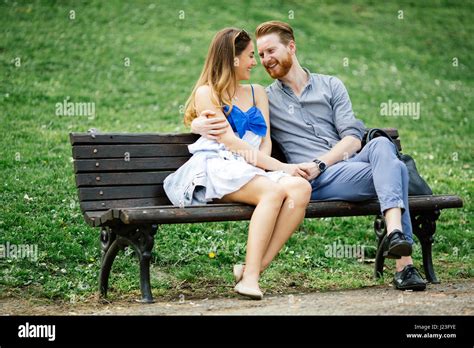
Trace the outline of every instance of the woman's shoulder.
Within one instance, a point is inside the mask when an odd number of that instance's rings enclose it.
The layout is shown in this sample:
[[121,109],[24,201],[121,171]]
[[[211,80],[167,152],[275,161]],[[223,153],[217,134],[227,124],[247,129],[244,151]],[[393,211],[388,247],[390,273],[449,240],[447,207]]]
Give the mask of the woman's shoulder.
[[214,90],[208,85],[200,85],[196,90],[195,95],[195,99],[197,104],[206,104],[213,103],[216,97],[215,98]]
[[208,85],[200,85],[196,90],[196,96],[203,97],[209,97],[211,94],[212,90],[210,86]]

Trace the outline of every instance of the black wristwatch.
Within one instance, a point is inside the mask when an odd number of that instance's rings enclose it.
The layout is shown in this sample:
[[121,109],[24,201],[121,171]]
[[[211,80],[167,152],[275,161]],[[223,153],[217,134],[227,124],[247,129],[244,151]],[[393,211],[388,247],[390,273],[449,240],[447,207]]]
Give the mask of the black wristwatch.
[[322,161],[318,159],[316,159],[312,161],[315,162],[317,166],[320,171],[320,173],[323,173],[327,168],[327,164]]

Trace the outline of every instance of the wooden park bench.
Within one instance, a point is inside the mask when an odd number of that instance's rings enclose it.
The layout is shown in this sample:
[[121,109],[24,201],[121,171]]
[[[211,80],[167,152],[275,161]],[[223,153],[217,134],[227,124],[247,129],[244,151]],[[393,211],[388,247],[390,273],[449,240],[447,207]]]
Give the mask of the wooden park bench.
[[[155,236],[160,226],[170,224],[249,220],[255,207],[242,204],[211,204],[184,208],[172,206],[163,189],[163,180],[190,158],[187,146],[197,140],[198,136],[193,134],[132,134],[100,133],[70,133],[74,163],[74,169],[81,209],[88,224],[101,229],[100,236],[102,255],[100,277],[100,292],[103,297],[107,296],[108,280],[112,265],[118,252],[129,245],[134,249],[139,259],[142,301],[148,303],[153,302],[150,281],[150,261]],[[463,203],[460,197],[452,195],[435,195],[431,196],[410,196],[409,203],[414,233],[418,238],[422,247],[423,263],[426,279],[432,283],[438,283],[432,263],[432,246],[436,225],[441,209],[462,207]],[[380,247],[386,232],[383,218],[380,213],[378,200],[369,200],[362,202],[353,203],[342,201],[310,202],[306,212],[306,218],[313,218],[375,215],[374,228],[378,243],[375,265],[375,277],[383,275],[384,259]],[[397,144],[401,151],[397,129],[385,129]],[[278,146],[274,144],[274,158],[284,159]]]

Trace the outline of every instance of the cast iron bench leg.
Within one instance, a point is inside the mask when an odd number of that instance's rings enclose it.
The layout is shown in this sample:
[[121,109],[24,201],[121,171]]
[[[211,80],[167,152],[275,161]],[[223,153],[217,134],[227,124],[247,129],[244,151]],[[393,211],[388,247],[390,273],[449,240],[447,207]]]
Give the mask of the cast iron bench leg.
[[122,247],[119,242],[115,233],[109,228],[105,227],[101,232],[100,238],[102,253],[100,274],[99,279],[100,291],[101,297],[106,298],[108,289],[108,282],[111,268],[116,256]]
[[154,244],[154,236],[156,232],[156,225],[151,226],[147,226],[143,228],[143,232],[139,240],[139,248],[140,252],[138,253],[139,257],[140,267],[140,284],[142,296],[141,302],[146,303],[153,303],[154,301],[152,296],[150,278],[150,267],[151,255]]
[[386,229],[384,217],[380,215],[375,217],[374,224],[374,230],[378,241],[377,246],[377,250],[375,262],[374,277],[377,279],[383,276],[384,261],[385,259],[383,255],[382,249],[382,245],[384,238],[386,234]]
[[431,283],[436,284],[440,283],[437,278],[434,269],[432,259],[432,244],[434,241],[434,234],[436,231],[436,221],[441,213],[438,209],[431,212],[422,213],[411,216],[413,231],[419,240],[422,248],[423,264],[427,280]]
[[134,248],[138,256],[140,265],[140,284],[142,297],[141,302],[144,303],[153,303],[154,301],[152,296],[150,278],[150,267],[151,255],[154,244],[154,236],[156,233],[158,225],[145,225],[136,227],[129,233],[125,237],[130,245]]
[[100,291],[102,296],[105,297],[107,293],[110,271],[114,260],[118,252],[127,246],[131,246],[137,254],[140,265],[140,285],[142,297],[141,302],[146,303],[153,303],[154,301],[152,296],[150,280],[150,267],[151,255],[154,243],[154,236],[158,227],[157,225],[140,226],[126,227],[122,226],[116,229],[112,230],[108,227],[101,232],[102,255],[103,253],[100,277]]

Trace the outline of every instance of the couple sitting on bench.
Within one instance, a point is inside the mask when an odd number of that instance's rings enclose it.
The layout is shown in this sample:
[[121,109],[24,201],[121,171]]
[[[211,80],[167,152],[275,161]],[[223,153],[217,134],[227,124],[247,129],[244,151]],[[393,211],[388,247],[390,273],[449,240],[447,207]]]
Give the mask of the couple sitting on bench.
[[[256,30],[257,48],[261,63],[275,81],[265,89],[261,86],[240,84],[250,78],[250,72],[257,65],[254,46],[250,35],[243,30],[228,28],[219,31],[211,42],[202,72],[186,105],[185,122],[200,138],[188,147],[193,157],[163,182],[165,191],[173,205],[184,206],[214,201],[244,203],[256,206],[249,225],[245,264],[234,266],[235,292],[253,299],[263,299],[263,294],[259,287],[259,278],[304,218],[307,204],[312,200],[333,200],[356,201],[379,198],[381,212],[385,217],[388,237],[382,247],[385,257],[396,259],[395,288],[402,290],[425,290],[426,284],[414,266],[411,257],[413,238],[408,202],[408,173],[406,165],[397,158],[395,145],[384,137],[374,139],[361,148],[361,142],[365,129],[364,124],[355,118],[348,94],[342,82],[335,77],[313,73],[301,67],[296,56],[296,45],[292,29],[287,23],[272,21],[260,24]],[[280,144],[289,163],[283,163],[271,156],[271,137]]]

